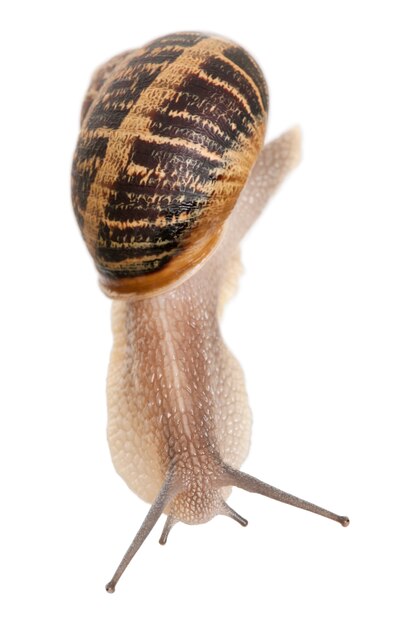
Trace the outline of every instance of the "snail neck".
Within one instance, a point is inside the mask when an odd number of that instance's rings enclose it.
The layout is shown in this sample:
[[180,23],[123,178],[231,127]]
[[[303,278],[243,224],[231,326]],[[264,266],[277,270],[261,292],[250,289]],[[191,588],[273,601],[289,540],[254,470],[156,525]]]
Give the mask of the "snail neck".
[[168,445],[168,455],[164,462],[170,462],[180,456],[196,457],[200,453],[211,449],[214,438],[214,421],[216,403],[214,384],[218,359],[223,346],[218,324],[216,298],[211,291],[199,288],[196,281],[188,281],[169,293],[139,301],[126,302],[126,340],[136,387],[140,390],[147,406],[155,402],[154,413],[149,419],[156,418],[162,426]]
[[216,475],[220,474],[221,462],[218,450],[215,420],[220,410],[220,398],[217,394],[218,380],[217,366],[223,346],[218,325],[215,297],[206,290],[198,289],[194,282],[182,285],[172,292],[149,299],[126,303],[126,323],[127,351],[130,355],[134,384],[139,389],[143,405],[140,411],[145,414],[157,447],[163,477],[171,470],[184,490],[172,505],[176,517],[190,523],[198,523],[211,518],[217,511],[217,494],[213,484]]

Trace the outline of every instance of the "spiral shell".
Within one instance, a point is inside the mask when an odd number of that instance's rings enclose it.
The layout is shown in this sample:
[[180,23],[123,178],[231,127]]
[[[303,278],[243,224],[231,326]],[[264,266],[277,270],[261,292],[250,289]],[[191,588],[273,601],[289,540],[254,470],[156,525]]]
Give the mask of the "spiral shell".
[[161,291],[190,274],[216,246],[225,224],[263,144],[268,104],[267,87],[258,65],[244,49],[225,39],[200,33],[177,33],[156,39],[145,47],[118,55],[96,71],[82,108],[81,130],[74,158],[72,174],[72,191],[74,210],[84,238],[100,274],[102,289],[112,297],[147,296]]

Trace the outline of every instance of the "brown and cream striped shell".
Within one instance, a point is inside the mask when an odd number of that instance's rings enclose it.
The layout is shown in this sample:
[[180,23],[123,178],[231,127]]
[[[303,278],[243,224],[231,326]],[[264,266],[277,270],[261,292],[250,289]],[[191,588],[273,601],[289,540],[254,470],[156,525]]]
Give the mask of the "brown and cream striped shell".
[[260,68],[243,48],[221,37],[189,32],[172,34],[155,40],[142,48],[117,55],[96,71],[83,104],[80,136],[75,152],[72,174],[72,191],[75,213],[85,241],[98,269],[104,291],[113,297],[144,296],[159,292],[190,274],[213,249],[263,144],[268,106],[267,88]]

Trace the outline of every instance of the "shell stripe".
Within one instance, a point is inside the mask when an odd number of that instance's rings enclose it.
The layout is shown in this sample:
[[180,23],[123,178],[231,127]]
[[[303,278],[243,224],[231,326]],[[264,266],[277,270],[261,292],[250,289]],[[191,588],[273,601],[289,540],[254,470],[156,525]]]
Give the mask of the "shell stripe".
[[97,172],[105,158],[108,142],[108,137],[98,135],[94,135],[90,133],[84,133],[80,138],[77,148],[77,158],[74,162],[72,173],[73,201],[76,218],[81,229],[83,228],[84,218],[84,210],[86,206],[91,187],[95,179]]
[[81,124],[82,124],[91,105],[95,100],[99,91],[104,83],[109,77],[117,65],[132,53],[131,49],[114,57],[102,66],[99,67],[95,72],[83,103],[81,113]]
[[[214,126],[207,131],[209,139],[216,140],[219,145],[215,148],[221,155],[225,150],[221,150],[221,145],[226,149],[231,149],[238,145],[238,138],[239,132],[246,136],[252,133],[254,120],[247,109],[241,109],[241,99],[238,93],[219,83],[214,83],[208,80],[207,76],[203,76],[197,73],[190,73],[180,87],[181,92],[176,101],[171,103],[166,100],[165,107],[172,112],[185,112],[190,115],[210,123]],[[199,127],[199,132],[202,132],[202,128]],[[225,102],[227,106],[224,108]]]
[[[160,255],[158,261],[153,258],[156,248],[151,251],[151,264],[149,268],[142,260],[139,272],[146,273],[149,269],[166,264],[171,257],[177,253],[177,243],[182,238],[205,204],[207,194],[202,191],[208,183],[212,184],[216,171],[223,165],[220,160],[202,155],[197,151],[196,146],[189,148],[183,145],[160,144],[138,138],[135,142],[131,154],[131,163],[142,166],[144,170],[161,169],[165,175],[164,180],[151,182],[151,177],[145,188],[146,192],[144,196],[142,181],[146,175],[140,172],[133,177],[123,172],[114,186],[114,193],[105,211],[106,218],[118,222],[109,231],[105,229],[106,238],[99,238],[97,248],[97,257],[110,263],[122,260],[143,258],[146,253],[136,242],[155,241]],[[142,228],[137,225],[137,221],[144,218],[153,222],[148,228],[146,239],[142,238]],[[117,275],[127,276],[138,269],[134,266],[121,273],[118,269]],[[183,189],[183,178],[192,172],[192,177],[187,188]],[[140,193],[136,194],[131,190],[140,188]],[[164,216],[164,225],[158,224]]]
[[[91,187],[104,160],[111,130],[119,128],[134,103],[158,76],[162,68],[176,60],[185,49],[201,41],[205,36],[190,33],[168,38],[167,49],[161,50],[159,44],[151,44],[140,50],[118,55],[98,70],[95,75],[82,107],[81,120],[86,126],[80,136],[72,173],[73,200],[76,217],[81,228],[83,227],[84,216]],[[124,76],[111,81],[112,72],[132,54],[134,58],[129,61],[124,70]],[[99,91],[107,81],[107,88],[104,95],[99,98]],[[90,116],[88,116],[92,103],[96,98]],[[97,159],[91,159],[90,154],[96,154]],[[175,46],[182,46],[174,51]],[[150,65],[145,68],[145,63]],[[107,137],[102,137],[103,132]]]
[[246,51],[237,46],[234,46],[224,50],[223,55],[237,66],[245,75],[245,76],[250,78],[255,86],[259,93],[264,111],[268,111],[268,104],[269,102],[267,85],[266,84],[261,71],[259,67],[252,58],[248,55]]
[[233,88],[243,102],[247,114],[253,122],[259,115],[263,114],[262,104],[258,97],[258,92],[254,90],[250,81],[246,79],[245,75],[224,59],[213,57],[203,64],[200,69],[204,71],[210,79],[218,79],[224,85],[226,89]]

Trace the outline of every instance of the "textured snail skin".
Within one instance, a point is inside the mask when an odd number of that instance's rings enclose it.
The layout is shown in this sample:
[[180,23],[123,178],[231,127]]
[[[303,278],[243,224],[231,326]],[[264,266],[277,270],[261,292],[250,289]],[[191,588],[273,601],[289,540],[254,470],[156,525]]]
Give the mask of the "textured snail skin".
[[271,144],[263,151],[228,223],[219,246],[205,264],[192,276],[177,288],[159,296],[136,301],[113,301],[113,323],[114,345],[110,363],[108,382],[109,426],[108,434],[114,465],[133,491],[146,501],[153,502],[172,464],[186,490],[171,503],[168,511],[175,519],[189,523],[202,523],[223,512],[223,493],[214,483],[222,472],[223,464],[239,468],[248,453],[251,427],[251,417],[241,368],[224,343],[220,332],[218,310],[236,282],[239,268],[238,243],[271,193],[287,171],[295,164],[298,153],[298,132],[292,131]]
[[[262,148],[267,108],[267,90],[260,70],[245,50],[224,39],[195,33],[179,33],[158,39],[142,49],[119,55],[97,70],[83,104],[81,134],[75,154],[72,181],[74,209],[85,240],[100,273],[101,287],[114,299],[112,311],[113,344],[107,384],[109,445],[116,470],[138,496],[153,505],[106,590],[112,592],[122,573],[163,512],[169,514],[160,541],[164,544],[172,525],[179,521],[190,524],[203,523],[222,513],[245,525],[246,521],[225,503],[233,485],[313,512],[347,525],[349,520],[284,492],[238,470],[249,450],[251,419],[242,370],[222,340],[218,321],[224,304],[236,288],[240,269],[239,244],[287,173],[297,164],[299,156],[299,133],[295,128]],[[183,230],[168,229],[181,222]],[[168,241],[168,255],[162,251]]]

